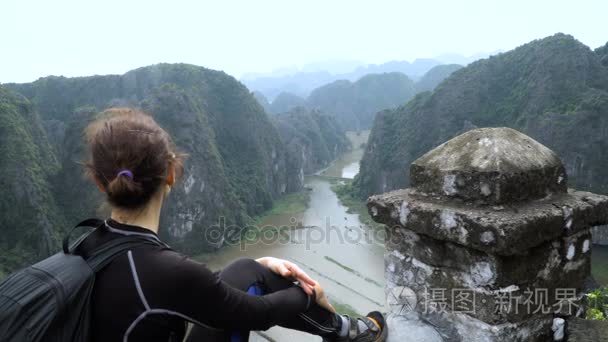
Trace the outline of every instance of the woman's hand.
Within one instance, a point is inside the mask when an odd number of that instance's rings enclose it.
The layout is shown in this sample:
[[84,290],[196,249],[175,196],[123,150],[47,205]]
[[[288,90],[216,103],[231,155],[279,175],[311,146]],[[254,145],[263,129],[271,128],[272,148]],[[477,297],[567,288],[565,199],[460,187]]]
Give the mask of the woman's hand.
[[336,313],[336,311],[332,305],[330,303],[324,292],[324,291],[318,282],[314,288],[314,291],[316,298],[315,298],[318,305],[333,313]]
[[289,279],[297,280],[302,288],[308,295],[312,295],[318,283],[310,277],[297,265],[289,261],[272,257],[264,257],[255,260],[275,273]]

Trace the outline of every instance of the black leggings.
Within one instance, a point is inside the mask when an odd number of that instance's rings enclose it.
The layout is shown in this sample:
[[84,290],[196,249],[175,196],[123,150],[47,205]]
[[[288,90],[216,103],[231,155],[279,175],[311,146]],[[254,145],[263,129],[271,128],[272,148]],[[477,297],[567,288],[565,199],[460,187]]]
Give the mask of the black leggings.
[[[230,264],[221,271],[219,275],[222,280],[228,284],[236,288],[246,292],[253,286],[260,288],[265,293],[270,293],[294,286],[293,282],[278,275],[259,263],[252,259],[238,259]],[[286,317],[281,321],[277,321],[276,325],[291,329],[297,330],[324,337],[330,340],[338,336],[338,333],[341,326],[341,319],[339,315],[332,313],[321,307],[313,300],[309,308],[306,312],[290,317]],[[249,332],[224,332],[220,333],[210,331],[202,327],[194,326],[186,342],[219,341],[230,341],[233,334],[240,334],[242,342],[248,341]]]

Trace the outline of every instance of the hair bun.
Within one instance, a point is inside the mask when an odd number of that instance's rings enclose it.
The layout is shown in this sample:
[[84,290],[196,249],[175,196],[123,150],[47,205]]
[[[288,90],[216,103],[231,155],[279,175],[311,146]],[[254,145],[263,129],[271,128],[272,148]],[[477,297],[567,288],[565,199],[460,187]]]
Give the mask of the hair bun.
[[88,173],[99,184],[104,188],[109,202],[114,206],[130,209],[138,208],[147,204],[154,194],[161,190],[167,179],[169,167],[173,168],[175,176],[179,177],[182,172],[182,155],[175,156],[173,144],[169,135],[156,123],[152,117],[142,112],[127,108],[114,108],[105,111],[101,117],[89,125],[86,130],[86,135],[90,153],[90,161],[86,164]]
[[135,198],[143,196],[143,189],[141,184],[128,177],[122,176],[117,176],[113,180],[108,183],[107,188],[107,195],[112,198],[116,205],[121,206],[129,206],[130,198]]

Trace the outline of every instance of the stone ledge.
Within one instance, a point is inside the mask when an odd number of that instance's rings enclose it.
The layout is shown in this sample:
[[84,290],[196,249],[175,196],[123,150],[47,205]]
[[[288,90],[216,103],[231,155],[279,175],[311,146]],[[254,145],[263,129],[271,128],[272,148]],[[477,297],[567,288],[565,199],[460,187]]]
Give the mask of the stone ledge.
[[557,193],[539,200],[526,201],[504,206],[479,206],[461,201],[432,196],[412,189],[405,189],[372,196],[367,201],[368,211],[375,221],[389,226],[401,226],[415,232],[438,240],[451,242],[488,253],[500,255],[512,255],[525,254],[528,250],[545,242],[572,235],[596,225],[608,221],[608,197],[587,192],[570,190],[566,193]]

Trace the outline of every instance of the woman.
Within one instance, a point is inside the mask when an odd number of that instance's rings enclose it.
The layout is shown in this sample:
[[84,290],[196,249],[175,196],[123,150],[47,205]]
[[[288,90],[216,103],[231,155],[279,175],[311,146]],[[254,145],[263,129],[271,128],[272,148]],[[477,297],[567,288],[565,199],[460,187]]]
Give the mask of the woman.
[[[93,335],[97,341],[182,341],[186,331],[186,321],[197,322],[187,341],[247,341],[250,330],[264,330],[277,325],[321,336],[327,341],[384,341],[386,337],[385,321],[380,313],[372,312],[367,317],[356,319],[336,314],[326,297],[321,286],[292,262],[270,257],[237,260],[219,272],[213,273],[205,266],[168,248],[146,245],[131,250],[115,259],[97,275],[93,296]],[[105,229],[98,229],[79,245],[77,252],[83,256],[102,244],[121,235],[142,235],[158,239],[159,219],[162,205],[182,170],[183,156],[176,152],[169,136],[150,116],[132,109],[118,108],[107,110],[101,118],[87,127],[86,134],[90,155],[86,172],[104,194],[112,208],[111,215],[105,222]]]

